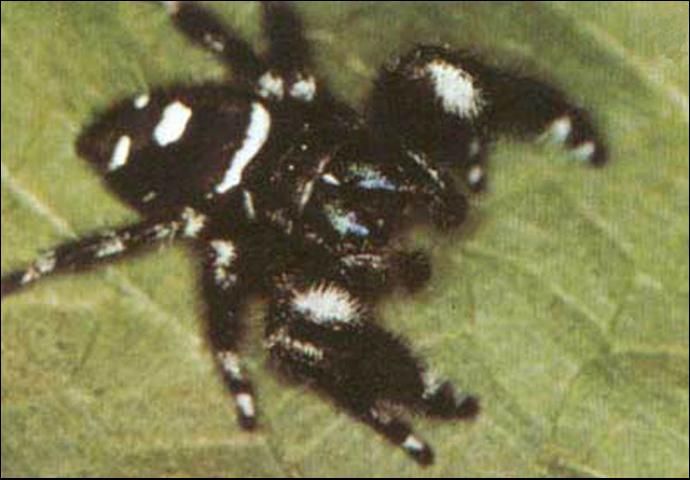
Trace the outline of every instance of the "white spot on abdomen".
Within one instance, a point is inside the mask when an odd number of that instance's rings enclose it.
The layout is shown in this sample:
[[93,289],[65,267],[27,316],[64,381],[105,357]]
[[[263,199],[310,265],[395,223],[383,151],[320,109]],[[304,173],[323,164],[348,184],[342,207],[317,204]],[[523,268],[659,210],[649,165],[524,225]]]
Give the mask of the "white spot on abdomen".
[[215,187],[215,192],[221,194],[240,184],[244,170],[262,147],[268,138],[271,124],[271,117],[268,111],[259,102],[253,102],[249,123],[242,146],[235,153],[225,174],[223,181]]
[[183,135],[186,129],[188,123],[192,115],[192,110],[188,107],[179,101],[175,101],[163,110],[161,119],[154,129],[153,136],[154,140],[161,146],[166,146],[179,140]]
[[462,118],[470,118],[475,117],[481,112],[484,102],[480,90],[475,87],[473,77],[459,67],[436,59],[425,66],[425,71],[430,78],[437,96],[441,101],[443,109],[448,113],[456,115]]
[[115,145],[108,168],[109,171],[113,171],[118,169],[124,166],[127,162],[129,157],[131,146],[131,138],[127,135],[122,135],[118,140]]

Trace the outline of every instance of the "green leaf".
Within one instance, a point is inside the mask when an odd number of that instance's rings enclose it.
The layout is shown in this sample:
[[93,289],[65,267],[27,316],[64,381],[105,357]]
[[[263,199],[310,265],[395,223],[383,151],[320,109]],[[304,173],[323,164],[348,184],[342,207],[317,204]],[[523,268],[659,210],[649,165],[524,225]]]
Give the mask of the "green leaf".
[[[420,229],[413,238],[432,252],[436,267],[431,286],[411,299],[394,296],[381,307],[381,322],[408,337],[415,349],[442,373],[482,397],[484,411],[475,423],[442,423],[416,418],[416,428],[437,448],[437,465],[422,471],[398,450],[306,389],[287,385],[268,374],[261,349],[261,306],[251,308],[247,356],[260,393],[261,427],[256,435],[240,432],[203,340],[193,260],[182,249],[170,249],[86,274],[56,278],[2,302],[2,476],[688,476],[688,3],[522,3],[516,4],[344,3],[299,5],[322,72],[339,95],[360,106],[381,62],[418,42],[477,47],[498,65],[510,65],[555,81],[596,114],[612,147],[612,165],[596,171],[570,163],[559,150],[504,141],[494,148],[491,191],[475,200],[469,224],[451,236]],[[80,234],[131,221],[136,216],[113,197],[74,152],[73,143],[82,125],[114,99],[160,84],[222,78],[222,69],[206,54],[191,47],[172,28],[163,10],[151,3],[2,3],[2,272],[21,266],[45,249]],[[213,6],[252,43],[261,46],[257,4],[244,3]]]

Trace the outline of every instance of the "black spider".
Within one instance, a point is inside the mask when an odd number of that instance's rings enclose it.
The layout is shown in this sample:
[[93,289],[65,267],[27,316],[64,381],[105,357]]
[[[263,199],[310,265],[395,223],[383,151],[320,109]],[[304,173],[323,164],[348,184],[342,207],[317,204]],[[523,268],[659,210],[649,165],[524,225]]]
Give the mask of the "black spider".
[[336,99],[315,77],[300,23],[290,6],[277,2],[263,2],[263,19],[270,46],[262,58],[204,8],[193,3],[163,2],[178,29],[193,41],[210,50],[231,67],[240,86],[210,85],[156,89],[119,103],[98,118],[78,139],[78,151],[102,174],[110,188],[144,217],[140,223],[64,244],[38,258],[28,268],[2,276],[2,298],[53,273],[114,261],[157,243],[185,239],[204,260],[202,278],[210,342],[227,385],[235,400],[239,422],[244,429],[255,428],[256,414],[252,385],[242,368],[238,352],[243,322],[237,312],[248,297],[261,292],[271,296],[264,341],[275,366],[289,377],[312,385],[357,419],[368,424],[423,465],[433,461],[432,451],[399,416],[400,407],[443,419],[470,418],[478,413],[478,398],[458,391],[447,381],[438,380],[411,352],[403,341],[376,325],[369,305],[396,283],[412,289],[424,284],[431,272],[424,253],[398,250],[390,246],[392,235],[423,206],[437,226],[452,227],[463,221],[467,204],[448,171],[456,169],[472,191],[485,186],[485,163],[491,136],[503,132],[549,137],[566,145],[577,158],[596,166],[606,162],[606,150],[587,112],[569,102],[560,91],[539,81],[489,67],[469,53],[423,45],[382,69],[368,104],[366,119]]

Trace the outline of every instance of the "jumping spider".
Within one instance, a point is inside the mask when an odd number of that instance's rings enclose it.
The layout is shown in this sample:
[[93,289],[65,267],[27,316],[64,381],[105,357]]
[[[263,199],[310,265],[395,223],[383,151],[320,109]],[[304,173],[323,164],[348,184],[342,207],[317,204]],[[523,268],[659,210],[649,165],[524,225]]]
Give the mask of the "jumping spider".
[[430,277],[430,266],[424,253],[390,247],[392,235],[422,206],[437,227],[456,227],[465,217],[466,202],[449,171],[454,170],[472,191],[484,189],[488,146],[495,133],[510,132],[536,137],[547,135],[567,146],[575,157],[594,166],[606,162],[606,150],[587,112],[569,102],[561,91],[536,80],[487,66],[470,53],[424,45],[383,67],[376,81],[364,117],[337,99],[315,75],[300,22],[289,4],[264,1],[261,12],[270,48],[260,57],[210,12],[196,3],[162,2],[178,30],[232,68],[236,85],[214,84],[157,88],[116,104],[83,132],[76,143],[79,154],[90,161],[118,196],[141,214],[142,222],[68,242],[39,257],[28,268],[2,276],[2,298],[51,274],[111,262],[162,242],[185,240],[203,260],[201,280],[209,339],[220,371],[235,402],[239,424],[246,430],[256,426],[255,392],[238,356],[243,321],[237,313],[247,298],[260,292],[270,297],[264,342],[273,363],[292,379],[310,384],[358,420],[367,424],[423,465],[433,462],[432,450],[399,415],[400,407],[441,419],[471,418],[479,412],[478,399],[433,376],[402,340],[376,325],[370,305],[396,283],[413,290]]

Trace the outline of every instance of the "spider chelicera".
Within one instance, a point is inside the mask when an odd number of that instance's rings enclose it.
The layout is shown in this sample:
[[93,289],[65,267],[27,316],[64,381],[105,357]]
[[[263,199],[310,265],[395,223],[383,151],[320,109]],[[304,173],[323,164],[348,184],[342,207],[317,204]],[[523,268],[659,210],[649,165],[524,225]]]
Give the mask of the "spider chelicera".
[[235,85],[212,84],[154,89],[116,104],[87,127],[77,141],[78,152],[102,175],[110,189],[141,214],[142,222],[75,240],[42,255],[27,268],[2,276],[2,298],[54,273],[94,266],[120,259],[158,243],[184,240],[203,261],[201,280],[209,338],[219,369],[234,399],[240,427],[252,430],[256,425],[255,393],[238,354],[242,329],[241,306],[251,295],[266,294],[270,299],[264,341],[273,364],[289,378],[310,384],[355,418],[367,424],[424,465],[433,462],[433,452],[400,415],[401,408],[443,419],[473,418],[480,409],[477,398],[434,376],[401,339],[384,330],[374,321],[371,304],[396,284],[414,290],[430,277],[429,261],[422,252],[397,249],[390,240],[406,221],[425,210],[436,225],[446,229],[460,224],[466,213],[466,200],[454,181],[458,174],[468,191],[483,190],[488,146],[496,133],[509,132],[535,137],[546,136],[564,144],[573,156],[593,166],[606,162],[606,150],[587,112],[571,103],[561,91],[540,81],[490,67],[471,54],[434,46],[420,46],[382,68],[362,116],[334,97],[314,75],[309,50],[299,19],[285,2],[262,3],[264,27],[270,44],[266,55],[260,56],[200,4],[181,2],[162,2],[178,30],[233,69]]

